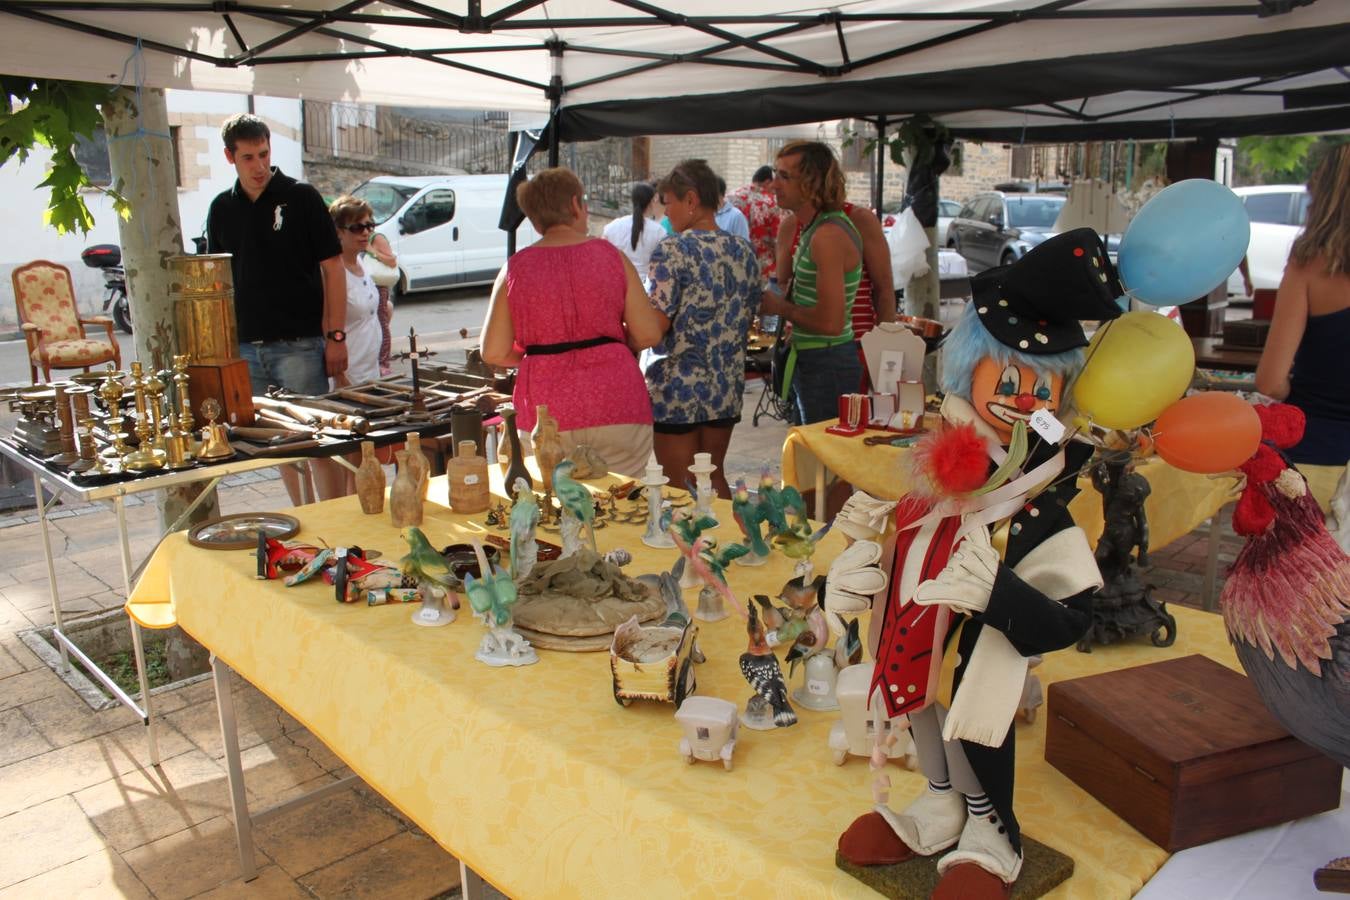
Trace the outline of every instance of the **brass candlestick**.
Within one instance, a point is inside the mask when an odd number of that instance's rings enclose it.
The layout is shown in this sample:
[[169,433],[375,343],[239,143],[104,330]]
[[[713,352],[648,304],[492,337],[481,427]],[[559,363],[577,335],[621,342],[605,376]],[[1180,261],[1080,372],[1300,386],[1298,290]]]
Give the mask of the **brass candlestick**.
[[53,464],[67,468],[78,460],[74,431],[74,420],[72,415],[70,399],[67,394],[67,384],[54,384],[54,400],[60,437],[61,452],[49,461]]
[[155,407],[155,422],[152,426],[150,413],[147,407],[147,396],[150,390],[150,382],[158,386],[158,381],[152,376],[144,376],[140,361],[131,363],[131,373],[136,412],[136,422],[135,429],[138,440],[138,448],[128,453],[123,459],[124,468],[134,471],[148,471],[161,468],[164,464],[165,454],[163,450],[156,447],[154,440],[158,423],[159,413],[157,403]]
[[72,472],[78,473],[95,469],[98,463],[94,445],[93,422],[86,408],[84,416],[76,420],[76,436],[79,449],[79,458],[67,468]]
[[184,456],[190,461],[193,457],[193,442],[194,418],[192,414],[189,392],[190,377],[187,371],[189,359],[187,355],[174,355],[174,374],[173,379],[176,387],[179,413],[177,421],[178,431],[184,445]]
[[74,427],[74,435],[79,458],[70,465],[70,472],[85,472],[93,468],[93,420],[89,416],[89,394],[93,393],[93,388],[81,384],[66,388],[66,397],[69,397],[73,407],[71,416]]
[[120,405],[120,401],[125,391],[122,381],[122,373],[116,371],[110,363],[106,379],[99,388],[99,395],[102,399],[107,410],[105,425],[113,443],[110,448],[105,449],[104,453],[119,461],[129,452],[126,444]]
[[103,457],[97,450],[94,432],[94,421],[91,417],[80,421],[79,426],[82,440],[87,439],[88,457],[85,456],[85,449],[82,444],[81,451],[82,459],[87,458],[91,459],[92,464],[88,471],[95,475],[104,475],[109,474],[113,471],[106,465]]
[[164,453],[166,448],[164,429],[165,411],[164,412],[165,385],[158,373],[149,373],[144,378],[144,388],[151,417],[153,446],[155,450]]

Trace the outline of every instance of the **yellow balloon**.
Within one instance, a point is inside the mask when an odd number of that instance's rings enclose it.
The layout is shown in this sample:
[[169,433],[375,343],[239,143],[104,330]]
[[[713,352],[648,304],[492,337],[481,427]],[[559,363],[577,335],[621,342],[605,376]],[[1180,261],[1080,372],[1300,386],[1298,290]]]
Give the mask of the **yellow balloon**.
[[1195,363],[1193,346],[1183,327],[1164,316],[1150,311],[1133,311],[1103,325],[1094,335],[1086,352],[1086,363],[1073,386],[1073,396],[1078,409],[1098,425],[1116,429],[1132,429],[1154,420],[1164,409],[1182,396],[1192,381]]

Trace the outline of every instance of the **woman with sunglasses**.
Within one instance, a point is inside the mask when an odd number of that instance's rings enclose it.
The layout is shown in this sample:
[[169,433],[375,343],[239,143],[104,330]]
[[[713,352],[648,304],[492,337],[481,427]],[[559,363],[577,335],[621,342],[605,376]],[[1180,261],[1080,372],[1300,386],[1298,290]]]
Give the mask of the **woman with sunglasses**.
[[341,256],[345,271],[347,304],[346,309],[346,323],[347,367],[345,373],[334,378],[332,387],[368,382],[380,377],[379,355],[382,335],[378,314],[380,300],[377,287],[361,264],[361,256],[368,248],[375,226],[372,220],[373,210],[366,201],[345,195],[330,204],[329,210],[337,229],[342,249]]

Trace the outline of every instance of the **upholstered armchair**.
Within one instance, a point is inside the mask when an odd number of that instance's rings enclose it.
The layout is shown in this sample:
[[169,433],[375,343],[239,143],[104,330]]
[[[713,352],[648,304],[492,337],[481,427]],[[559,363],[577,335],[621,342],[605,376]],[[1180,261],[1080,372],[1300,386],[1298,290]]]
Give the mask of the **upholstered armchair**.
[[[32,382],[37,384],[37,368],[41,368],[45,382],[51,382],[50,369],[82,368],[87,372],[91,366],[111,361],[120,369],[120,349],[114,336],[112,319],[106,316],[80,317],[76,303],[70,271],[67,267],[45,260],[37,260],[15,268],[11,274],[20,324],[27,342]],[[84,325],[99,325],[106,331],[106,337],[91,338],[86,336]]]

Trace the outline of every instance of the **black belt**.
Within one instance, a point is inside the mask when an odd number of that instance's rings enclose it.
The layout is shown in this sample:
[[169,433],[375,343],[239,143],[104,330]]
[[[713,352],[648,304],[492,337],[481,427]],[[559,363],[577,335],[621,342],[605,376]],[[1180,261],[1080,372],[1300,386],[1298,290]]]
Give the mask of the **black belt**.
[[599,336],[592,338],[576,341],[542,344],[533,344],[524,346],[526,355],[553,355],[614,343],[621,343],[618,339],[608,336]]

